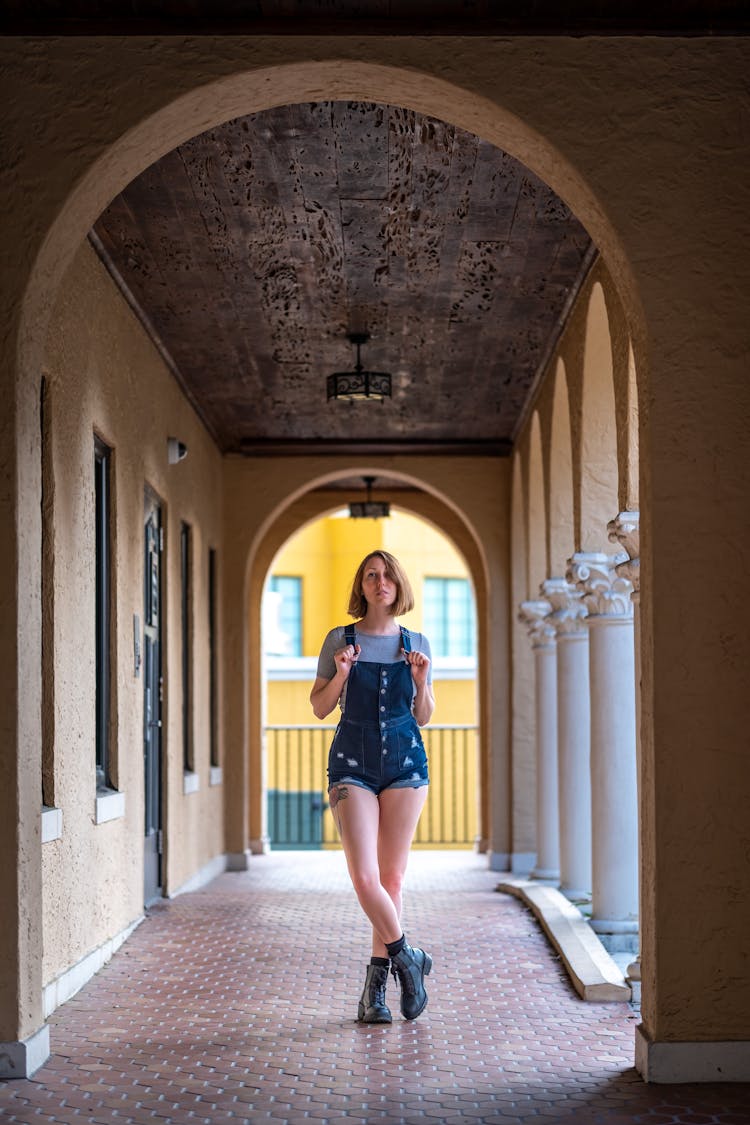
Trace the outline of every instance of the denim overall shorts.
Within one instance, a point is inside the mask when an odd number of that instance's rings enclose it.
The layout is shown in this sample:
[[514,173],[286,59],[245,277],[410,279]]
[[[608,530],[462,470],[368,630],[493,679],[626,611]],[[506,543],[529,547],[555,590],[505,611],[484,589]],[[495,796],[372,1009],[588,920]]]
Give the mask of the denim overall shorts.
[[[329,787],[341,784],[356,785],[377,794],[388,788],[418,788],[429,784],[427,759],[420,731],[412,712],[413,682],[410,665],[405,660],[386,664],[358,661],[352,666],[347,683],[344,711],[329,751],[328,776]],[[356,644],[355,628],[349,625],[345,631],[345,644]],[[401,630],[404,651],[411,651],[410,633],[402,625]]]

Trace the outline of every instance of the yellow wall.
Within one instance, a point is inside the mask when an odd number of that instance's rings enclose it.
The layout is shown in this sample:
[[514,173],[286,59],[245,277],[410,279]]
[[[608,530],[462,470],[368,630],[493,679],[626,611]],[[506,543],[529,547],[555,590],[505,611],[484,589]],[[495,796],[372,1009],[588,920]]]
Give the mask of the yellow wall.
[[[330,628],[351,621],[347,609],[352,580],[358,566],[369,551],[383,548],[394,554],[403,565],[414,590],[416,606],[399,620],[411,629],[422,631],[422,592],[424,577],[470,577],[463,560],[447,538],[423,520],[393,508],[390,518],[382,520],[358,520],[330,517],[313,522],[289,539],[272,564],[270,575],[302,577],[303,594],[303,655],[317,657],[323,640]],[[311,683],[275,681],[268,683],[267,718],[269,723],[298,723],[315,722],[308,700]],[[442,680],[436,686],[436,708],[433,723],[474,723],[476,719],[476,686],[474,680]]]

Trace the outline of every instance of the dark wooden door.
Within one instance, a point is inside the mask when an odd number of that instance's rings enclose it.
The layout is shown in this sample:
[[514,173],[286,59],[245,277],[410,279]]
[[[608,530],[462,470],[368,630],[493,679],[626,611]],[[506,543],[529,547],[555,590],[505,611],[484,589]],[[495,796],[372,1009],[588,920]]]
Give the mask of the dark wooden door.
[[155,497],[147,491],[145,500],[144,621],[144,745],[145,801],[144,899],[146,904],[161,895],[163,887],[162,774],[162,718],[161,631],[161,564],[162,542],[161,509]]

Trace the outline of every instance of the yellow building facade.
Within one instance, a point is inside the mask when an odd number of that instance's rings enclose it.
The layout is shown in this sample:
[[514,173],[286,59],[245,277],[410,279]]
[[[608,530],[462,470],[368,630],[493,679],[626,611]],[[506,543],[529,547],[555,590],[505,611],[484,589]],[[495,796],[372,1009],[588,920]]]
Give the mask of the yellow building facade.
[[[289,539],[274,559],[264,593],[263,630],[268,811],[268,829],[271,846],[336,846],[336,831],[325,800],[327,750],[338,711],[320,723],[312,713],[309,696],[323,639],[331,627],[350,622],[347,609],[353,576],[366,553],[383,548],[400,559],[413,586],[416,607],[399,621],[413,630],[425,633],[433,646],[433,676],[436,706],[432,724],[424,733],[431,766],[431,791],[416,837],[418,846],[472,847],[478,830],[477,757],[476,636],[474,597],[465,560],[446,537],[428,523],[396,507],[382,520],[350,518],[346,508],[308,524]],[[429,630],[441,608],[434,601],[450,589],[460,597],[461,643],[447,644],[442,621],[433,639]],[[283,627],[291,619],[290,632]]]

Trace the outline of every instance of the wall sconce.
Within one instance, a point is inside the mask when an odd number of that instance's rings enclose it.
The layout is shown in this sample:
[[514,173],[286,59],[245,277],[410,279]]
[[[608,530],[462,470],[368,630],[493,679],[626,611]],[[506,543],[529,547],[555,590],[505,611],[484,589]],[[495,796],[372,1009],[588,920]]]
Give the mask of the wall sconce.
[[176,464],[182,460],[187,456],[188,449],[186,444],[173,437],[168,437],[168,464]]

